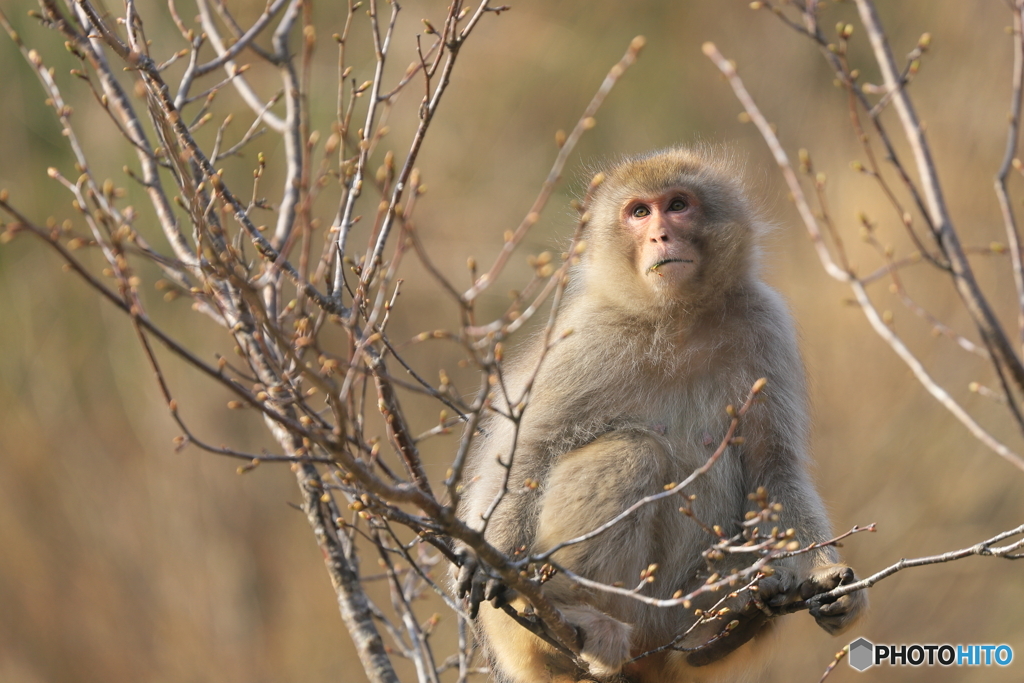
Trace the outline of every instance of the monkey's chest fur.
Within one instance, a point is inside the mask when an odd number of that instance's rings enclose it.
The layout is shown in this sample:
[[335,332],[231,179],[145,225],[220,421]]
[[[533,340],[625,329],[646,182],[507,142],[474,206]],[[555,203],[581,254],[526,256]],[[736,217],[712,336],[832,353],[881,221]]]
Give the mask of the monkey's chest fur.
[[[655,338],[623,338],[615,349],[590,349],[592,340],[583,335],[546,358],[517,434],[508,424],[494,422],[486,450],[505,457],[514,450],[506,494],[488,527],[487,536],[496,546],[534,553],[595,530],[638,501],[686,478],[712,455],[724,437],[729,421],[725,406],[739,404],[754,378],[727,362],[728,349],[688,345],[689,354],[666,358],[658,343],[679,350],[679,345]],[[596,538],[558,551],[553,558],[590,580],[633,588],[649,565],[658,565],[654,580],[643,588],[643,594],[664,599],[678,591],[691,592],[710,574],[700,553],[716,540],[705,530],[715,525],[731,530],[742,519],[746,480],[742,458],[736,447],[730,447],[709,472],[690,484],[683,493],[697,497],[689,505],[700,524],[678,511],[685,499],[675,495],[643,506]],[[692,610],[654,608],[630,598],[574,587],[580,599],[635,627],[653,647],[668,641],[692,620]],[[479,484],[494,486],[496,459],[480,460]],[[560,357],[572,354],[574,375],[556,376],[565,366]],[[594,373],[580,359],[594,358]]]

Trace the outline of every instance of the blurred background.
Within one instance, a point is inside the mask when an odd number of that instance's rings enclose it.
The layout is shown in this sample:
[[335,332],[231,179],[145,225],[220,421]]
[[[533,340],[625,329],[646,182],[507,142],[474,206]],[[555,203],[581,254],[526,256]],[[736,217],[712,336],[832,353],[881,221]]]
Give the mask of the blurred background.
[[[849,169],[861,157],[850,130],[846,102],[816,48],[765,11],[751,11],[745,1],[679,0],[513,2],[510,12],[485,17],[465,47],[419,163],[428,190],[417,207],[416,224],[434,261],[456,282],[468,286],[467,257],[486,267],[528,209],[556,154],[555,131],[572,127],[604,76],[636,34],[647,36],[647,48],[611,94],[572,161],[556,197],[483,307],[501,311],[506,290],[529,277],[526,255],[564,246],[574,226],[569,202],[595,167],[622,154],[697,141],[720,143],[748,159],[748,179],[777,228],[764,238],[764,275],[788,298],[799,324],[813,393],[815,476],[837,532],[875,521],[879,532],[851,537],[842,553],[862,577],[900,559],[966,547],[1024,520],[1024,474],[984,448],[923,390],[819,265],[767,150],[700,46],[710,39],[732,60],[791,155],[804,146],[828,178],[827,200],[861,273],[880,266],[878,256],[857,241],[857,211],[867,212],[899,255],[911,251],[894,213],[868,178]],[[177,433],[129,322],[73,277],[44,244],[23,235],[0,247],[0,680],[4,683],[162,681],[362,681],[315,542],[301,513],[288,506],[300,499],[288,468],[267,465],[240,477],[233,462],[171,444]],[[961,238],[969,246],[1005,241],[992,184],[1005,144],[1012,53],[1009,10],[1000,2],[937,3],[878,3],[899,60],[929,31],[934,42],[911,89],[927,128]],[[843,663],[830,681],[1020,681],[1024,675],[1024,565],[985,557],[901,572],[871,589],[871,613],[848,634],[832,640],[804,613],[786,619],[768,681],[817,681],[837,650],[860,635],[878,643],[1008,643],[1018,659],[1008,668],[876,668],[858,675]],[[45,173],[53,165],[74,178],[73,161],[39,84],[10,39],[0,36],[0,184],[25,213],[39,220],[72,218],[71,196]],[[83,84],[67,74],[79,65],[62,47],[63,40],[28,17],[31,1],[3,0],[2,8],[23,37],[54,69],[99,177],[112,177],[143,207],[143,197],[120,169],[137,161]],[[964,353],[900,305],[882,282],[872,294],[932,373],[988,428],[1019,453],[1024,447],[1003,406],[967,389],[971,381],[997,386],[984,361]],[[227,394],[163,353],[173,392],[194,430],[209,442],[255,451],[272,445],[255,414],[224,410]],[[409,255],[391,338],[408,339],[424,329],[456,329],[455,308]],[[336,2],[314,5],[319,42],[310,107],[313,126],[327,135],[333,114],[337,55],[331,37],[345,17]],[[213,323],[152,291],[150,313],[206,359],[231,348]],[[908,292],[937,316],[975,340],[958,299],[946,280],[920,265],[904,273]],[[441,25],[445,3],[408,0],[399,16],[390,76],[397,80],[411,60],[421,17]],[[986,292],[1014,337],[1013,283],[1007,256],[978,256],[974,262]],[[268,156],[267,194],[275,202],[283,153],[279,138],[267,134],[225,168],[246,197],[256,150]],[[407,347],[409,360],[429,379],[445,367],[461,390],[458,347],[439,341]],[[148,0],[138,3],[156,55],[168,56],[182,44],[164,5]],[[851,3],[828,4],[821,23],[854,22],[853,59],[867,81],[879,82]],[[421,91],[418,85],[402,96],[389,121],[394,149],[406,149]],[[427,441],[430,474],[441,477],[456,445],[455,435]],[[438,405],[409,396],[407,406],[415,433],[436,425]],[[233,94],[224,90],[216,111],[244,113],[235,140],[252,119]],[[237,17],[251,21],[264,8],[260,0],[228,0]],[[252,81],[265,97],[280,87],[273,73],[254,70]],[[354,24],[353,56],[366,47],[367,23],[361,15]],[[316,208],[329,225],[337,195],[326,194]],[[369,61],[352,56],[359,82],[371,77]],[[154,224],[140,229],[158,246],[164,244]],[[178,7],[187,22],[195,9],[185,0]],[[438,649],[453,636],[441,628]],[[439,606],[419,606],[423,619]]]

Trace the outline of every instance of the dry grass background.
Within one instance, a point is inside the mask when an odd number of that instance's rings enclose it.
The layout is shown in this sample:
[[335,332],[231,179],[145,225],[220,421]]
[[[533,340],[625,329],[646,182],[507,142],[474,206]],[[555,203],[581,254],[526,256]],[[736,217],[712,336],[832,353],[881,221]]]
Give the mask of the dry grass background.
[[[877,258],[856,244],[855,211],[876,215],[898,250],[908,250],[870,182],[847,168],[858,156],[848,129],[844,101],[813,46],[746,2],[577,0],[517,3],[501,17],[488,16],[469,42],[420,161],[428,191],[417,210],[417,224],[431,254],[446,273],[464,272],[468,255],[487,265],[527,209],[555,154],[554,131],[571,127],[606,71],[636,34],[647,35],[648,47],[611,96],[584,140],[563,186],[506,277],[509,287],[528,273],[524,255],[563,244],[573,228],[568,203],[585,168],[620,154],[697,140],[721,142],[749,158],[749,174],[779,228],[765,239],[764,275],[787,296],[799,322],[814,393],[816,477],[838,531],[876,521],[879,533],[850,538],[844,556],[863,576],[898,559],[960,548],[1021,523],[1024,512],[1024,475],[979,445],[925,392],[820,269],[757,131],[737,121],[738,105],[699,45],[711,39],[732,59],[788,148],[807,147],[827,175],[833,213],[851,237],[854,260],[874,268]],[[357,681],[363,678],[338,615],[331,587],[303,516],[286,504],[299,498],[287,469],[268,466],[238,477],[234,464],[194,450],[173,451],[174,429],[130,325],[69,274],[41,244],[21,236],[0,248],[0,680],[5,683],[159,681]],[[965,244],[1004,240],[991,182],[1004,146],[1011,52],[1009,13],[1000,2],[929,3],[879,3],[897,54],[908,52],[924,30],[934,34],[933,48],[913,86]],[[871,613],[849,635],[833,641],[803,613],[785,620],[770,681],[816,681],[834,652],[858,634],[877,642],[1008,642],[1019,660],[1007,669],[874,669],[860,676],[843,664],[830,680],[917,681],[1020,681],[1024,675],[1024,564],[976,558],[900,573],[871,590]],[[47,166],[70,168],[71,160],[39,86],[10,41],[0,37],[0,184],[30,216],[70,216],[70,197],[45,175]],[[875,295],[930,368],[983,422],[1019,452],[1024,445],[1000,407],[966,390],[969,381],[993,382],[982,363],[930,332],[880,286]],[[134,160],[108,121],[90,107],[88,92],[65,74],[73,65],[57,37],[26,18],[27,0],[4,0],[4,11],[57,71],[97,165],[122,184],[121,166]],[[223,410],[227,397],[180,364],[165,358],[176,396],[196,430],[210,441],[257,449],[269,444],[257,417]],[[457,326],[454,308],[409,257],[394,339],[426,329]],[[334,56],[329,37],[341,15],[331,2],[315,6],[321,43],[312,108],[314,126],[326,130],[333,108]],[[213,326],[181,305],[163,305],[153,293],[154,314],[207,357],[225,344]],[[969,327],[949,284],[920,267],[908,274],[910,293],[958,329]],[[984,286],[1009,328],[1014,327],[1012,280],[1005,256],[975,261]],[[396,74],[408,63],[420,17],[440,18],[444,3],[409,0],[398,22]],[[458,350],[438,342],[409,348],[410,359],[429,377],[445,366],[457,379]],[[143,2],[148,36],[168,51],[178,47],[164,6]],[[411,92],[390,121],[396,149],[404,148],[418,95]],[[255,151],[281,156],[277,139],[267,135],[229,169],[245,185]],[[455,437],[440,437],[427,448],[431,476],[442,475]],[[410,398],[414,431],[436,423],[436,405]],[[823,25],[855,17],[852,6],[829,4]],[[261,1],[231,2],[242,17],[259,14]],[[865,58],[863,31],[853,39]],[[225,92],[226,109],[238,102]]]

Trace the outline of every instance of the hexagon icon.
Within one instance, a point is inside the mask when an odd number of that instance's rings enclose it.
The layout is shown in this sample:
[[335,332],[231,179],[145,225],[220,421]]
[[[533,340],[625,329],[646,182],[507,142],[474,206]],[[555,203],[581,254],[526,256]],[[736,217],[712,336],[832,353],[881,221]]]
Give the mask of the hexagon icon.
[[873,657],[874,645],[866,639],[861,637],[849,644],[849,652],[848,659],[851,667],[862,672],[873,665]]

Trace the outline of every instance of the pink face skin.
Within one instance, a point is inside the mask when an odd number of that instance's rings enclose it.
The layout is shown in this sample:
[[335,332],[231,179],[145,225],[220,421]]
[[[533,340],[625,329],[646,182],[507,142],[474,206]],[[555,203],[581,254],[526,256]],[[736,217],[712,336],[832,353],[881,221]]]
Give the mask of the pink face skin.
[[699,263],[700,253],[691,235],[697,207],[695,197],[676,187],[656,196],[634,198],[624,205],[621,219],[624,226],[638,242],[636,270],[651,287],[678,285],[684,282],[696,273]]

